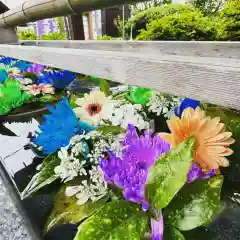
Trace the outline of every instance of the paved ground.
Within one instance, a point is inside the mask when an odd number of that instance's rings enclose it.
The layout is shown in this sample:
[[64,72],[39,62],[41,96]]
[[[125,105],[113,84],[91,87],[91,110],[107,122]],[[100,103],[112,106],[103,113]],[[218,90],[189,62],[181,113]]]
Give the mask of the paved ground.
[[[3,183],[3,180],[0,174],[0,240],[35,240],[35,237],[31,237],[32,232],[29,233],[27,229],[28,224],[24,219],[16,207],[13,202],[16,197],[13,194],[13,197],[10,197],[10,193]],[[34,122],[34,124],[13,124],[9,125],[12,131],[16,133],[19,137],[8,137],[0,135],[0,160],[4,165],[8,171],[9,175],[12,176],[18,171],[26,166],[31,163],[23,160],[26,159],[32,159],[28,156],[25,155],[30,153],[29,152],[22,150],[23,146],[28,142],[27,137],[28,132],[35,129],[38,123]],[[30,128],[33,126],[33,129]]]
[[0,180],[0,240],[28,240],[32,239],[29,234],[26,228],[26,224],[24,220],[14,205],[8,193],[8,192],[3,184],[1,177]]

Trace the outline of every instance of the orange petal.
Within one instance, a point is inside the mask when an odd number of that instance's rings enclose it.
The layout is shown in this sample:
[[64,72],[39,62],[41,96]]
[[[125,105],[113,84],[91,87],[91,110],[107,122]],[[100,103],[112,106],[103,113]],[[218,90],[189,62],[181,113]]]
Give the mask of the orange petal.
[[235,141],[233,138],[229,138],[229,139],[221,141],[211,142],[204,143],[205,146],[215,146],[219,145],[224,146],[228,146],[236,142]]
[[233,135],[232,134],[231,132],[225,132],[221,133],[207,140],[207,142],[213,142],[220,141],[224,139],[224,140],[229,138]]

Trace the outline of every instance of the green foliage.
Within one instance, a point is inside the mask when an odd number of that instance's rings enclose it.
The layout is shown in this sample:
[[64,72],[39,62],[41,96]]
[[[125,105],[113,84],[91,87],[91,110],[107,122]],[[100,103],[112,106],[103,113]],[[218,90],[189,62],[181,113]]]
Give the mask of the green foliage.
[[116,40],[118,39],[107,35],[105,35],[101,37],[99,36],[98,35],[97,40]]
[[145,1],[138,3],[135,4],[133,9],[134,11],[135,12],[136,12],[148,9],[148,8],[153,7],[159,6],[163,4],[168,4],[172,3],[172,0],[149,0],[151,1],[147,0],[149,1]]
[[44,187],[52,183],[59,178],[56,176],[54,171],[55,167],[59,165],[60,164],[60,160],[55,156],[54,155],[50,155],[44,159],[43,164],[39,172],[34,175],[31,181],[24,190],[21,195],[22,198],[26,198],[39,190]]
[[19,40],[37,40],[37,36],[36,35],[33,31],[29,30],[23,30],[25,31],[19,30],[18,29],[17,33]]
[[128,22],[125,27],[127,37],[130,37],[131,26],[133,30],[133,38],[137,38],[139,40],[210,40],[208,41],[217,40],[240,40],[240,5],[239,0],[228,0],[223,8],[224,0],[204,0],[202,1],[194,0],[189,2],[193,4],[171,4],[154,7],[135,13],[133,17]]
[[105,240],[117,240],[130,239],[129,236],[132,239],[140,240],[144,235],[148,228],[149,221],[146,213],[142,211],[141,205],[134,204],[123,200],[121,201],[116,201],[108,203],[100,209],[100,210],[79,226],[78,232],[74,240],[94,240],[98,239]]
[[12,79],[8,78],[10,79],[6,79],[3,84],[0,84],[0,115],[4,115],[6,114],[13,109],[23,105],[24,103],[25,102],[31,99],[31,96],[27,93],[21,90],[20,84],[16,80]]
[[228,41],[226,40],[236,41],[240,40],[240,1],[238,0],[229,0],[225,5],[221,12],[220,12],[218,17],[216,17],[216,27],[218,35],[217,40],[221,40]]
[[53,226],[60,224],[77,224],[87,217],[89,217],[105,204],[109,197],[105,197],[95,202],[89,201],[87,202],[83,205],[78,205],[77,203],[77,199],[75,196],[71,197],[67,197],[65,193],[66,189],[66,185],[60,189],[60,190],[56,196],[54,202],[54,204],[52,212],[46,223],[44,233],[48,232]]
[[146,198],[150,204],[153,208],[158,210],[166,207],[173,198],[184,185],[187,180],[187,175],[191,166],[193,159],[195,141],[194,137],[190,137],[178,146],[162,156],[157,161],[153,167],[149,170],[147,182],[145,186],[145,192]]
[[131,27],[132,25],[133,31],[133,36],[134,38],[139,34],[141,29],[146,29],[147,24],[154,20],[160,19],[161,18],[172,14],[175,15],[179,15],[182,13],[186,13],[191,12],[195,9],[190,5],[180,4],[170,4],[168,5],[163,5],[156,7],[152,7],[143,11],[136,13],[129,21],[125,26],[127,35],[130,35]]
[[98,131],[99,131],[103,133],[104,134],[109,134],[109,133],[113,134],[117,134],[126,132],[126,130],[118,126],[107,125],[103,125],[99,127],[95,130]]
[[192,4],[194,7],[194,8],[198,9],[206,15],[210,15],[216,13],[220,10],[223,5],[225,1],[226,0],[188,0],[188,3]]
[[215,177],[203,180],[199,180],[194,182],[187,186],[183,189],[178,194],[165,209],[164,213],[165,219],[167,223],[183,231],[187,231],[198,227],[211,221],[213,215],[217,213],[219,209],[220,205],[220,200],[221,190],[223,182],[223,176],[215,176]]
[[41,40],[67,40],[65,33],[54,32],[52,33],[46,34],[41,36]]
[[208,17],[204,17],[202,13],[198,11],[189,12],[178,14],[172,14],[168,15],[156,20],[151,21],[147,26],[146,30],[143,28],[137,38],[139,40],[185,40],[183,41],[192,40],[214,40],[216,37],[216,32],[214,26],[211,22]]

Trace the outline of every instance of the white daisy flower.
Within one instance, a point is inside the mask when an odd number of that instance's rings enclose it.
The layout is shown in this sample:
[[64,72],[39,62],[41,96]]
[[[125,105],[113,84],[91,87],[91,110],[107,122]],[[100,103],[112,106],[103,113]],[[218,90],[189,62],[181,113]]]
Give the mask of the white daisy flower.
[[100,123],[102,119],[106,118],[106,115],[110,115],[111,110],[114,106],[114,102],[110,97],[106,97],[103,92],[98,91],[96,92],[90,92],[89,94],[85,94],[83,98],[79,98],[76,100],[76,104],[80,107],[75,108],[74,111],[78,117],[79,118],[83,121],[85,121],[89,124],[92,125],[97,125]]

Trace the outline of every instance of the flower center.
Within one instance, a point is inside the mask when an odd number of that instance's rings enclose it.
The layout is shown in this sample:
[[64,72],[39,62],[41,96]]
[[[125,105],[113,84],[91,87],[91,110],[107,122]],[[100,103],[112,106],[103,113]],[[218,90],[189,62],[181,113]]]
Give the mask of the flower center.
[[102,110],[102,106],[99,104],[95,103],[93,104],[89,104],[87,108],[87,110],[90,116],[96,115],[97,114]]

